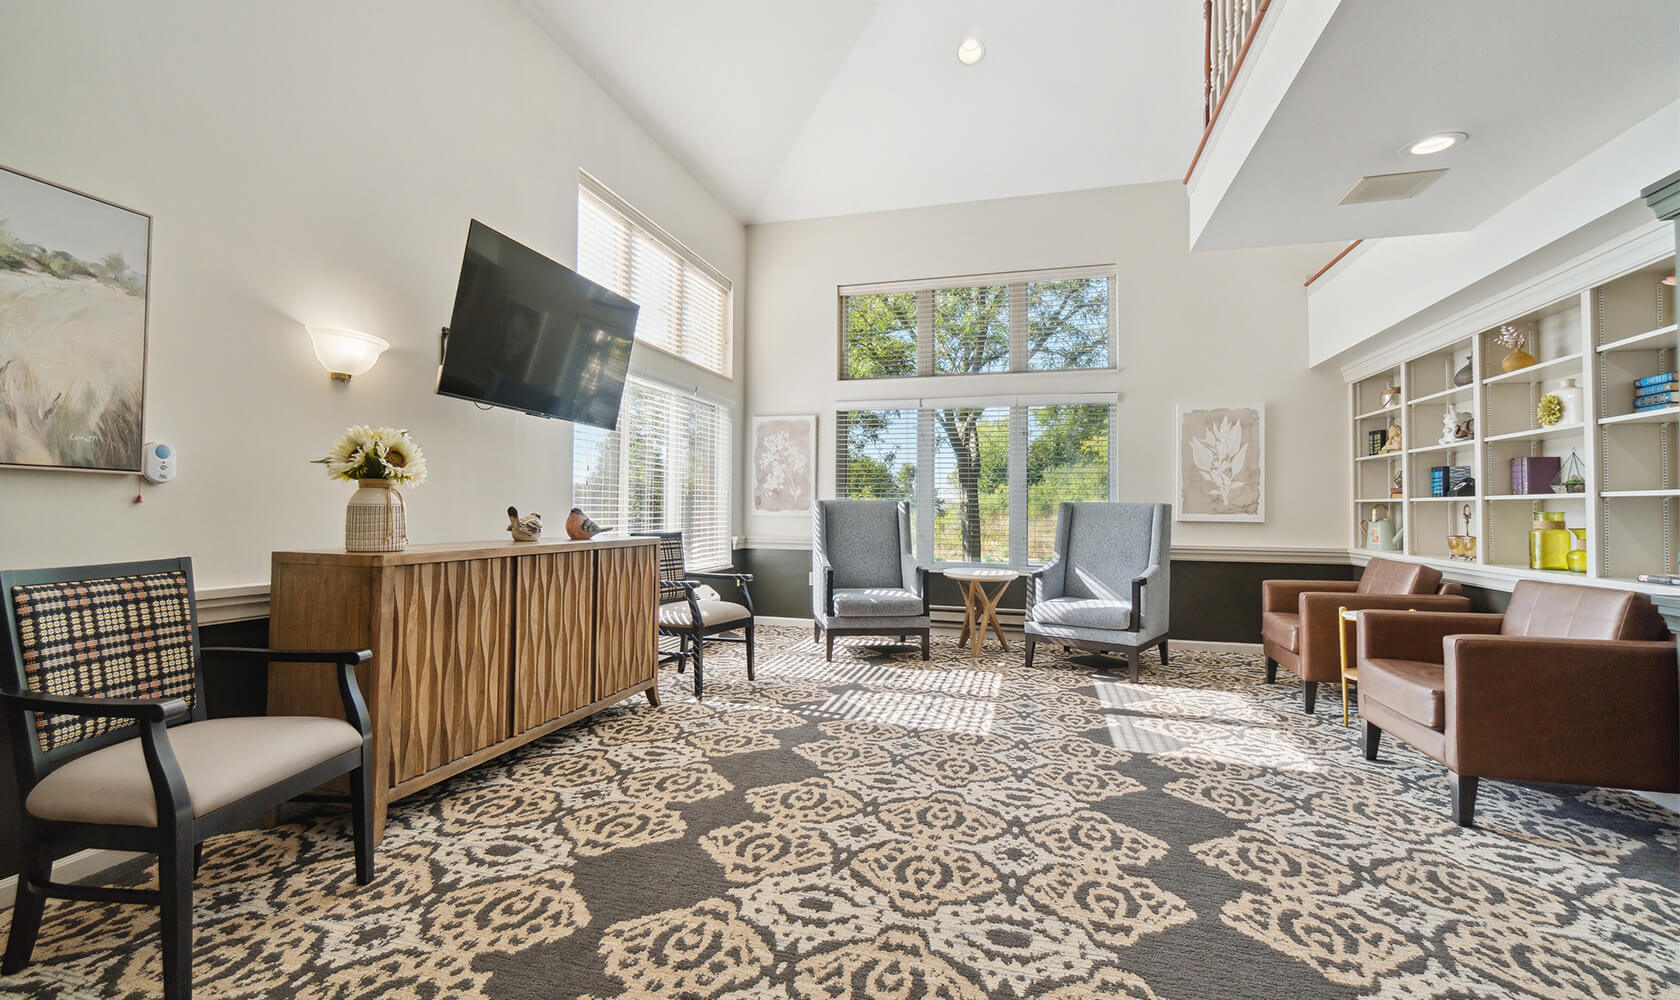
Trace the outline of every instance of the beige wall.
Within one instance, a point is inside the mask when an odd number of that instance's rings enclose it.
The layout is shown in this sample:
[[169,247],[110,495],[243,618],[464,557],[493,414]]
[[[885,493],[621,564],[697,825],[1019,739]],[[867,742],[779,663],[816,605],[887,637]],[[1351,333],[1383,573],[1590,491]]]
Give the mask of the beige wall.
[[[819,495],[832,495],[834,484],[833,408],[836,400],[1047,392],[1112,392],[1118,394],[1120,499],[1173,500],[1175,404],[1264,402],[1267,422],[1267,521],[1263,524],[1180,523],[1174,541],[1182,545],[1344,547],[1350,515],[1345,457],[1347,443],[1345,389],[1333,372],[1307,370],[1304,278],[1329,257],[1324,247],[1188,254],[1186,197],[1176,182],[749,227],[748,270],[747,414],[818,413],[820,450]],[[837,286],[853,283],[1102,263],[1118,264],[1119,370],[1106,372],[949,377],[919,389],[904,380],[841,382],[836,372]],[[808,525],[798,518],[747,516],[750,541],[808,540]]]
[[[411,428],[428,454],[432,480],[409,495],[410,536],[415,542],[504,537],[506,505],[542,511],[557,525],[570,495],[570,426],[434,396],[439,328],[448,321],[468,220],[474,216],[564,263],[575,258],[576,171],[585,167],[743,286],[745,239],[743,227],[593,84],[511,0],[286,0],[9,1],[0,5],[0,163],[153,215],[146,436],[177,447],[181,474],[134,506],[134,478],[0,469],[0,566],[15,567],[191,554],[202,587],[266,582],[271,549],[339,545],[348,489],[310,464],[348,423],[383,423]],[[377,369],[346,387],[331,383],[312,355],[303,323],[362,328],[393,344]],[[740,384],[683,373],[684,366],[638,351],[637,362],[735,399]]]

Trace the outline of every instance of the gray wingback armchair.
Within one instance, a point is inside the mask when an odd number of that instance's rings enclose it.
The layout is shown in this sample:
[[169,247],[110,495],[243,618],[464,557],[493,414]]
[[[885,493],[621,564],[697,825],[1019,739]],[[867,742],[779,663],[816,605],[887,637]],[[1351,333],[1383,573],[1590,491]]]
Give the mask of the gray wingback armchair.
[[1157,503],[1081,502],[1060,504],[1053,557],[1028,579],[1025,625],[1026,665],[1031,667],[1036,643],[1125,654],[1132,683],[1138,680],[1140,651],[1158,645],[1163,665],[1168,658],[1171,505]]
[[931,627],[926,569],[917,565],[912,551],[909,504],[901,501],[875,500],[822,500],[813,504],[812,578],[814,641],[826,636],[826,657],[832,662],[835,636],[853,635],[920,635],[923,660],[928,659]]

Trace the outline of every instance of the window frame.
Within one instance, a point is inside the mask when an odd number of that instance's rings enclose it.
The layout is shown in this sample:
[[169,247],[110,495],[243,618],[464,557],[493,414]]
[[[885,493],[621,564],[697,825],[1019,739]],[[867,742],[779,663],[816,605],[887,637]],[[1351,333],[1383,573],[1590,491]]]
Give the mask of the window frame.
[[[1030,523],[1027,474],[1031,408],[1052,405],[1101,405],[1107,407],[1108,423],[1107,489],[1110,500],[1120,496],[1118,394],[1110,392],[1035,394],[902,398],[873,398],[836,401],[833,405],[835,426],[840,426],[840,414],[855,411],[915,410],[917,447],[912,505],[914,550],[918,563],[934,569],[963,566],[1002,566],[1027,571],[1039,565],[1028,558],[1028,527]],[[937,430],[933,411],[941,408],[1006,408],[1008,410],[1009,558],[1005,564],[935,559]],[[842,481],[841,466],[847,456],[836,437],[834,464],[836,494]]]
[[[973,274],[922,279],[842,285],[836,288],[836,375],[840,382],[900,382],[923,379],[982,378],[1086,372],[1118,372],[1119,337],[1118,264],[1094,265]],[[1106,366],[1030,369],[1029,325],[1025,287],[1032,283],[1104,276],[1109,281]],[[944,290],[977,288],[1002,285],[1010,287],[1010,361],[1007,370],[987,372],[934,372],[934,293]],[[847,299],[857,296],[908,293],[917,295],[917,370],[914,374],[855,377],[849,375]],[[1024,293],[1017,296],[1014,286],[1020,286]]]
[[[723,272],[636,208],[587,171],[580,169],[578,173],[578,194],[580,198],[586,193],[603,203],[607,209],[621,217],[627,226],[636,230],[705,278],[719,285],[723,291],[723,317],[721,353],[721,370],[711,368],[684,355],[640,338],[636,338],[635,345],[728,381],[734,381],[735,308],[733,283]],[[577,241],[581,242],[582,223],[580,218],[577,225]],[[613,289],[627,296],[626,291]]]

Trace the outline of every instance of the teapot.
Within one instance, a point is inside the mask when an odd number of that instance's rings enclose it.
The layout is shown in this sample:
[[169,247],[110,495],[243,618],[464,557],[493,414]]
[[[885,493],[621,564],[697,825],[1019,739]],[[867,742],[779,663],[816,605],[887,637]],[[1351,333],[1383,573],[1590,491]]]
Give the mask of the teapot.
[[1403,528],[1397,528],[1395,522],[1389,518],[1389,509],[1387,504],[1378,504],[1372,507],[1370,520],[1360,520],[1361,530],[1365,540],[1365,548],[1386,551],[1399,551],[1403,544]]

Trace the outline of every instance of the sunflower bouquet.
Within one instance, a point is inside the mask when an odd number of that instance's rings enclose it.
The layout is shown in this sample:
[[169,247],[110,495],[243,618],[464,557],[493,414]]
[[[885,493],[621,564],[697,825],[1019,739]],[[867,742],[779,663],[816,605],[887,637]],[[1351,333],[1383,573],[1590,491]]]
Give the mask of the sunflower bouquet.
[[358,425],[349,428],[333,445],[325,458],[314,460],[314,464],[324,464],[331,478],[345,481],[386,480],[395,484],[417,486],[426,481],[427,469],[422,450],[406,430],[393,428]]

